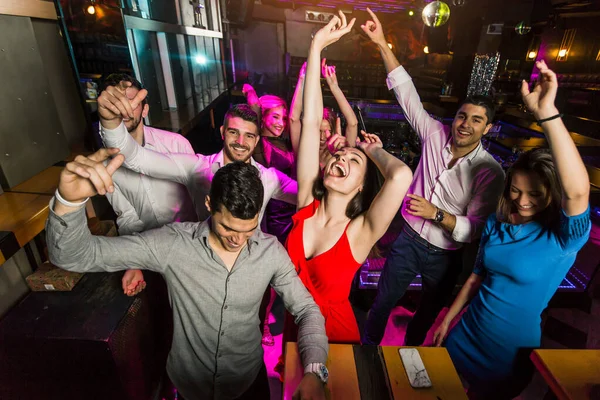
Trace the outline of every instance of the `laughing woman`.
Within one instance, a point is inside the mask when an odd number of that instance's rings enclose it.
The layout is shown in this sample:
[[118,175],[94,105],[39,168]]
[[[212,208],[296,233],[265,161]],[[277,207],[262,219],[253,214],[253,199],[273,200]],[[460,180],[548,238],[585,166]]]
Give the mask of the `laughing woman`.
[[[287,241],[288,252],[301,279],[320,307],[326,321],[326,329],[330,342],[357,343],[361,340],[358,327],[348,298],[353,278],[375,244],[386,231],[397,211],[412,180],[411,170],[404,163],[385,151],[378,136],[364,133],[365,141],[358,143],[356,147],[345,147],[336,152],[321,171],[319,164],[320,130],[323,117],[323,101],[320,83],[320,54],[323,48],[335,42],[352,29],[354,18],[348,25],[345,15],[341,12],[339,18],[335,17],[314,36],[309,52],[304,93],[304,112],[299,147],[297,176],[298,180],[298,212],[293,218],[294,224]],[[385,179],[380,191],[377,185],[377,169]],[[294,340],[293,333],[286,335],[285,340]]]
[[531,378],[532,368],[528,358],[530,350],[541,345],[541,314],[574,262],[577,253],[587,241],[591,227],[589,208],[589,178],[581,158],[554,104],[558,85],[556,76],[542,61],[535,64],[540,71],[540,81],[531,92],[524,81],[522,87],[522,95],[525,103],[544,131],[551,150],[535,149],[522,155],[511,168],[506,176],[505,187],[495,214],[489,217],[482,236],[480,251],[474,271],[463,287],[434,336],[435,345],[441,345],[451,322],[470,299],[475,298],[458,324],[449,334],[446,346],[456,368],[469,384],[469,397],[479,399],[511,399],[522,391]]

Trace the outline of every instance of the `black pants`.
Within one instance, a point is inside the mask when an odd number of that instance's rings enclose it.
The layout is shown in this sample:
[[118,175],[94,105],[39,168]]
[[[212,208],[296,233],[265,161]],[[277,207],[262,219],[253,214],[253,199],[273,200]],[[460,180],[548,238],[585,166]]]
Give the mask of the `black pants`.
[[395,242],[387,258],[378,286],[378,292],[374,303],[369,312],[362,340],[363,344],[370,344],[379,345],[383,337],[390,313],[416,276],[420,273],[422,282],[422,297],[418,308],[407,328],[404,345],[415,346],[421,345],[439,313],[451,297],[453,289],[462,270],[462,250],[444,250],[433,246],[423,239],[406,224]]
[[[249,388],[240,396],[235,400],[270,400],[270,388],[269,384],[265,365],[263,364],[255,380]],[[177,400],[186,400],[180,394]]]

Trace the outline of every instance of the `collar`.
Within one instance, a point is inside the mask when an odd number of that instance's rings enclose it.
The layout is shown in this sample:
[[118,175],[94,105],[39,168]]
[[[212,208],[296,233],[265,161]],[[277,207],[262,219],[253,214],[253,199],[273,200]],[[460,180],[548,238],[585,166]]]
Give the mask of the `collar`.
[[[477,147],[467,154],[459,159],[460,160],[466,160],[469,165],[472,165],[473,160],[478,156],[483,146],[481,140],[480,141]],[[450,134],[449,138],[444,148],[444,150],[448,152],[450,154],[452,154],[451,144],[452,142],[452,135]]]
[[[193,236],[194,239],[198,239],[203,246],[207,249],[211,248],[210,247],[208,239],[211,231],[211,217],[209,216],[206,220],[198,224]],[[250,252],[253,247],[259,243],[258,234],[259,236],[260,226],[254,232],[250,238],[248,238],[248,251]]]
[[[213,155],[212,154],[210,162],[212,173],[216,173],[217,170],[224,166],[224,150],[221,150],[220,152]],[[257,168],[260,172],[259,163],[258,165],[252,156],[250,159],[250,164]]]
[[153,134],[152,129],[144,125],[143,128],[144,146],[149,145],[153,147],[155,147],[156,140]]

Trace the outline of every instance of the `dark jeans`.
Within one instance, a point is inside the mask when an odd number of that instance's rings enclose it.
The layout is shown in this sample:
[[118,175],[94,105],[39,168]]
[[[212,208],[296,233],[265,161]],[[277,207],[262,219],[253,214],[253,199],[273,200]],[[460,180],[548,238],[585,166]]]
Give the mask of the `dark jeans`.
[[[255,380],[249,388],[240,396],[235,400],[270,400],[270,388],[265,365],[263,364],[260,371]],[[185,400],[183,397],[179,395],[177,400]]]
[[437,316],[451,296],[458,277],[462,269],[462,250],[444,250],[430,244],[419,236],[410,226],[406,224],[401,233],[394,243],[388,256],[378,286],[378,292],[375,300],[369,312],[362,340],[364,344],[370,344],[379,345],[383,337],[390,313],[416,276],[420,273],[422,282],[422,297],[418,308],[407,328],[405,339],[405,345],[418,346],[424,342],[428,331],[434,323]]

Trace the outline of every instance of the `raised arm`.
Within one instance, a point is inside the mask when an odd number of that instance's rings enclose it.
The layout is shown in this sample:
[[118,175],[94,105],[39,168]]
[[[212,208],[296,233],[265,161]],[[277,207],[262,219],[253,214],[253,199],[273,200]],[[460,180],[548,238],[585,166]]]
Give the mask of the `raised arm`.
[[568,216],[579,215],[586,211],[589,205],[590,182],[587,171],[579,153],[561,118],[555,105],[555,100],[558,86],[556,74],[550,70],[544,61],[537,61],[536,66],[540,72],[540,78],[531,92],[527,84],[523,80],[521,91],[525,104],[539,122],[547,138],[563,193],[562,208]]
[[367,9],[373,20],[366,23],[360,27],[378,47],[388,74],[387,83],[388,89],[393,90],[399,104],[403,109],[405,117],[416,132],[423,139],[434,133],[440,133],[444,132],[443,124],[430,116],[423,107],[419,96],[411,78],[406,71],[401,65],[387,44],[383,31],[382,25],[378,18],[368,7]]
[[291,143],[293,151],[297,156],[298,152],[302,125],[301,121],[303,101],[303,96],[307,63],[304,62],[300,70],[296,86],[290,107],[289,122]]
[[384,235],[400,207],[404,197],[412,181],[412,172],[406,164],[383,149],[381,140],[375,135],[362,131],[365,141],[357,144],[375,164],[385,179],[382,187],[374,199],[366,213],[352,221],[348,232],[352,246],[354,258],[359,261],[365,260],[371,249],[380,238]]
[[121,191],[117,183],[113,181],[114,190],[112,193],[108,192],[105,194],[108,200],[117,216],[117,224],[119,235],[123,236],[132,234],[135,232],[140,232],[144,229],[144,224],[141,220],[135,208]]
[[254,111],[260,116],[261,114],[261,108],[259,98],[256,93],[255,89],[249,84],[244,84],[243,87],[242,92],[246,98],[248,104],[252,109]]
[[177,235],[165,236],[158,231],[150,231],[141,235],[110,238],[91,235],[87,225],[84,206],[86,199],[96,194],[102,195],[115,191],[111,176],[123,161],[122,156],[117,156],[104,166],[103,161],[116,153],[118,149],[102,149],[89,157],[77,156],[73,162],[68,163],[61,173],[56,198],[51,201],[51,209],[46,228],[48,242],[49,256],[52,263],[64,269],[81,272],[115,271],[133,268],[154,270],[160,272],[164,270],[170,250]]
[[356,143],[356,139],[358,135],[358,120],[352,108],[338,84],[335,66],[330,66],[326,64],[326,59],[324,58],[321,65],[323,75],[336,101],[341,112],[344,116],[347,122],[345,133],[348,145],[354,147]]
[[101,136],[106,147],[113,148],[118,148],[125,157],[125,166],[129,169],[157,178],[171,180],[179,183],[186,184],[192,175],[199,156],[194,154],[173,154],[167,155],[153,151],[139,145],[128,132],[123,122],[123,118],[131,118],[134,109],[141,105],[147,94],[147,90],[141,90],[131,101],[125,93],[131,82],[121,82],[119,86],[109,86],[101,94],[98,99],[98,107],[101,129]]
[[344,13],[339,12],[339,17],[333,17],[330,22],[316,33],[311,43],[308,58],[306,80],[304,94],[304,113],[302,121],[302,134],[300,140],[297,169],[298,183],[298,207],[301,208],[313,202],[312,187],[319,174],[319,156],[320,126],[323,116],[323,101],[320,83],[320,54],[323,48],[337,41],[342,36],[350,31],[355,21],[354,17],[348,25]]

